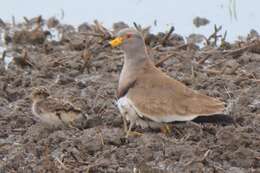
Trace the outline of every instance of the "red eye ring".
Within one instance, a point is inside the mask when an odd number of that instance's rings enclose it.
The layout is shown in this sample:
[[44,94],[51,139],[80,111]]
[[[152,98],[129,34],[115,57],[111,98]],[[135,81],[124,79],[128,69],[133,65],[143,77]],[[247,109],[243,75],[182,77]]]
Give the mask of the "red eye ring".
[[131,33],[127,33],[126,36],[126,38],[131,38],[132,36],[132,34]]

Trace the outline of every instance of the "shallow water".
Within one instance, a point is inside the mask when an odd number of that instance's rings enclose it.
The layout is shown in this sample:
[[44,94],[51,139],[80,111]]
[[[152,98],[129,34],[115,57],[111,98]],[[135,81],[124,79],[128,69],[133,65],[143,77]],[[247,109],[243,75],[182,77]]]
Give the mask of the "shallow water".
[[[64,13],[64,17],[61,22],[77,25],[84,22],[88,22],[90,23],[95,19],[97,19],[104,23],[107,27],[111,27],[112,23],[119,21],[124,21],[130,24],[135,21],[136,22],[143,25],[151,25],[154,32],[168,30],[171,25],[175,25],[175,32],[187,36],[192,33],[198,33],[206,35],[212,33],[214,24],[221,25],[223,26],[223,33],[226,29],[229,32],[227,36],[228,40],[234,40],[237,36],[241,35],[245,36],[252,28],[260,31],[260,12],[259,8],[260,4],[260,0],[252,0],[248,1],[242,0],[216,0],[218,1],[200,0],[193,1],[185,0],[166,0],[162,1],[140,0],[112,0],[108,1],[100,0],[91,1],[81,0],[74,1],[58,0],[53,1],[51,0],[28,0],[24,1],[16,0],[1,1],[0,12],[0,16],[2,19],[11,21],[11,16],[15,16],[18,21],[22,20],[23,16],[32,17],[41,14],[45,18],[52,16],[62,18],[62,10]],[[197,28],[194,26],[192,21],[195,16],[205,17],[211,21],[209,25],[203,27]]]

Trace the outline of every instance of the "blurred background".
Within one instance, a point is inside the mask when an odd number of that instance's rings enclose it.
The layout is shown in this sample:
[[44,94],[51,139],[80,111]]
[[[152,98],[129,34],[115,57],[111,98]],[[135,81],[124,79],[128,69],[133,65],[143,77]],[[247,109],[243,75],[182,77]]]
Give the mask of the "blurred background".
[[[222,25],[222,31],[227,30],[227,40],[231,41],[235,39],[240,35],[246,36],[251,29],[259,30],[260,26],[260,12],[259,8],[260,4],[260,0],[252,0],[248,1],[242,0],[198,0],[194,1],[186,0],[165,0],[161,1],[141,0],[112,0],[108,1],[100,0],[91,1],[83,0],[72,1],[64,0],[28,0],[24,1],[18,0],[10,0],[6,1],[1,1],[0,16],[4,21],[11,21],[13,15],[17,22],[22,21],[24,16],[29,18],[41,15],[45,18],[54,16],[61,20],[62,23],[72,24],[76,26],[84,22],[92,23],[96,19],[103,23],[106,27],[110,28],[114,22],[123,21],[131,25],[135,22],[144,26],[152,25],[152,31],[155,32],[168,30],[171,26],[175,26],[175,32],[184,36],[187,36],[192,33],[202,34],[206,36],[210,35],[213,32],[214,24]],[[205,26],[197,27],[193,24],[193,19],[198,16],[209,20],[209,24]]]

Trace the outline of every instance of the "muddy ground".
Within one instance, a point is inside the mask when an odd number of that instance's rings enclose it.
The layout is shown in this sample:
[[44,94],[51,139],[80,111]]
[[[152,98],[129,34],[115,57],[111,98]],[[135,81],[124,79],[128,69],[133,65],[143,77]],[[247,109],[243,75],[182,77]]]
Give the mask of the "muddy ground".
[[[2,51],[5,61],[14,57],[13,61],[6,68],[2,58],[0,62],[0,158],[0,172],[118,172],[122,173],[135,172],[145,173],[200,172],[228,173],[260,172],[260,45],[258,33],[253,31],[243,38],[231,44],[225,41],[225,37],[222,31],[217,26],[211,37],[207,37],[193,34],[187,39],[175,33],[166,32],[155,34],[151,34],[144,28],[137,26],[144,34],[149,53],[158,67],[172,77],[184,83],[190,87],[210,96],[218,97],[229,105],[230,116],[234,119],[235,124],[215,123],[197,123],[193,122],[179,123],[171,123],[172,131],[168,136],[157,131],[135,128],[144,135],[125,140],[120,116],[115,104],[117,83],[123,61],[121,50],[102,47],[114,34],[119,29],[126,26],[122,23],[116,23],[111,33],[97,21],[93,24],[83,24],[78,28],[68,25],[61,24],[53,18],[46,21],[39,17],[32,19],[25,18],[25,22],[16,25],[0,22]],[[56,129],[48,127],[37,120],[31,112],[31,102],[30,95],[33,87],[45,86],[51,91],[51,95],[60,98],[65,98],[84,110],[88,115],[88,119],[80,129],[74,129],[62,127]],[[199,45],[196,41],[203,41]]]

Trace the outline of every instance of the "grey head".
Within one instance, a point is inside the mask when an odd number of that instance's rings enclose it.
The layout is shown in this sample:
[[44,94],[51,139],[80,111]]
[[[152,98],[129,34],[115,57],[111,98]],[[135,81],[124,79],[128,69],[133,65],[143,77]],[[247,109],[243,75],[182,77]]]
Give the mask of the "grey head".
[[[127,55],[131,56],[135,55],[139,55],[146,54],[146,50],[144,40],[140,32],[132,28],[126,28],[121,30],[115,35],[117,36],[115,40],[118,39],[122,39],[118,42],[115,41],[115,44],[111,46],[114,47],[121,46],[121,48],[126,54]],[[112,45],[114,40],[112,40]]]

